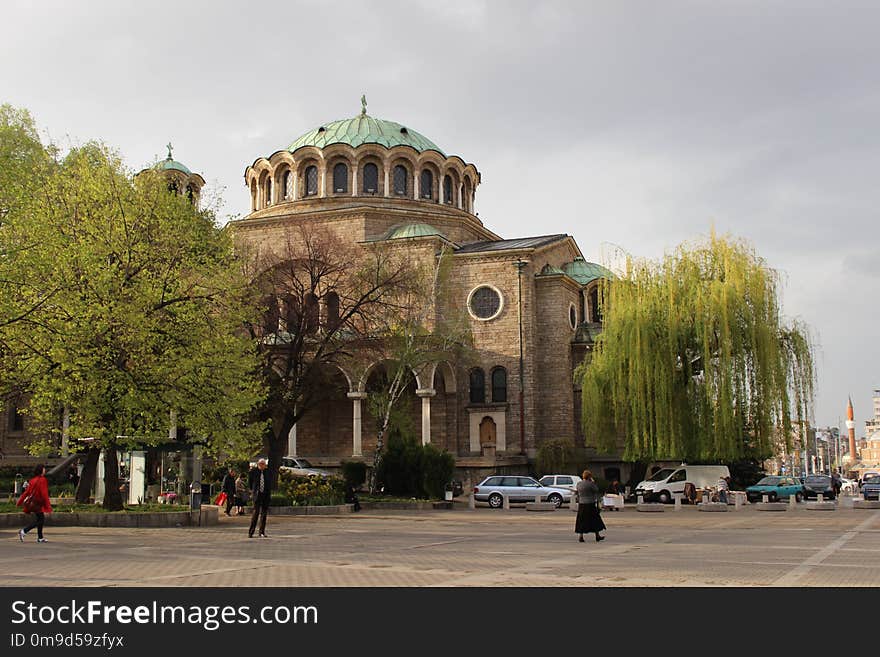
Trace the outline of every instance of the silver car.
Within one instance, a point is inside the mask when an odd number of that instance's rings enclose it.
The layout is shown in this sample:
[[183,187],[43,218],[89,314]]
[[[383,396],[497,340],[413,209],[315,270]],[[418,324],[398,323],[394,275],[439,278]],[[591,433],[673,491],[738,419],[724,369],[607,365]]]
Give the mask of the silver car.
[[539,494],[541,501],[552,502],[558,508],[565,502],[569,502],[573,493],[570,490],[546,487],[531,477],[511,475],[494,475],[486,478],[474,488],[474,501],[488,502],[489,506],[493,508],[501,508],[503,504],[503,496],[507,495],[510,502],[533,502]]

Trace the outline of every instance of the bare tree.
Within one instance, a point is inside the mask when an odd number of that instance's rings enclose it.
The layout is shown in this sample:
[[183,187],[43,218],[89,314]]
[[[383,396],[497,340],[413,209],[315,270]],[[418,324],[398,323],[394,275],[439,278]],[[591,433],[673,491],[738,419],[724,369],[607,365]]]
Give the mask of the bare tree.
[[287,229],[279,249],[257,252],[244,240],[238,240],[241,259],[249,269],[263,314],[261,323],[248,326],[258,345],[262,359],[262,371],[269,393],[260,418],[269,421],[263,444],[269,459],[270,476],[275,480],[291,428],[333,392],[331,381],[338,367],[375,339],[376,327],[386,326],[392,317],[400,316],[417,283],[414,265],[400,250],[377,245],[367,247],[345,241],[325,226],[301,225]]

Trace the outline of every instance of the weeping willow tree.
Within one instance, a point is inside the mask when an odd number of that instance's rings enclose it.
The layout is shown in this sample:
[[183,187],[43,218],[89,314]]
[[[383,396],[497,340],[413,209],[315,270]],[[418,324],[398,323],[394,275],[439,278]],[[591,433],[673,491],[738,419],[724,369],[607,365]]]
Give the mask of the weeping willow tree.
[[596,342],[592,357],[576,372],[582,383],[582,418],[587,444],[606,452],[618,448],[623,437],[625,460],[677,459],[730,461],[746,457],[764,459],[772,455],[780,438],[790,447],[793,417],[800,421],[811,416],[814,385],[813,353],[808,328],[798,321],[786,326],[781,319],[778,292],[780,277],[745,241],[713,235],[705,242],[694,245],[684,244],[658,262],[628,259],[624,277],[604,284],[600,295],[606,327]]

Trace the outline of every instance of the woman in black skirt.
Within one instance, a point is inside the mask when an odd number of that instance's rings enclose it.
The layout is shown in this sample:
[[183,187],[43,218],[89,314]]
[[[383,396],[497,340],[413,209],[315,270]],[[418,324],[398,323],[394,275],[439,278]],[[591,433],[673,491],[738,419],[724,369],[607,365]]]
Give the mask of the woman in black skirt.
[[604,540],[605,536],[600,536],[599,532],[606,529],[605,525],[599,512],[599,488],[593,479],[591,471],[585,470],[582,475],[582,480],[578,483],[576,488],[578,499],[578,510],[576,520],[575,532],[579,534],[579,541],[584,542],[583,534],[595,532],[597,542]]

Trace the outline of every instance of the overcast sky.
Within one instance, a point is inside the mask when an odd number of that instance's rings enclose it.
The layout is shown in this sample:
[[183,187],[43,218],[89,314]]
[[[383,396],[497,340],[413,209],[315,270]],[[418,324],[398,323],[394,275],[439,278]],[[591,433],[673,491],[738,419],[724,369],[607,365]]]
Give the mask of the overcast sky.
[[140,2],[5,1],[0,12],[0,101],[29,109],[49,138],[74,145],[96,137],[119,149],[136,170],[163,157],[168,140],[175,145],[174,156],[223,192],[225,217],[246,214],[250,206],[242,175],[246,166],[323,123],[356,115],[366,93],[369,114],[411,126],[450,153],[474,163],[483,175],[474,206],[487,227],[505,237],[565,232],[574,236],[588,260],[600,261],[617,245],[637,256],[658,257],[681,242],[719,231],[750,239],[771,265],[785,272],[784,312],[811,325],[818,347],[817,425],[837,425],[851,393],[860,436],[871,413],[871,391],[880,387],[880,249],[877,232],[880,162],[880,2],[730,0],[643,2],[386,1]]

